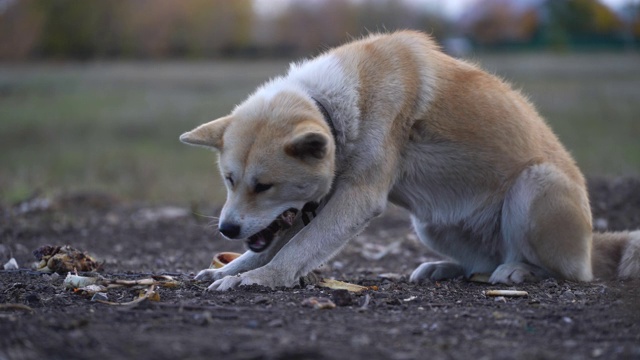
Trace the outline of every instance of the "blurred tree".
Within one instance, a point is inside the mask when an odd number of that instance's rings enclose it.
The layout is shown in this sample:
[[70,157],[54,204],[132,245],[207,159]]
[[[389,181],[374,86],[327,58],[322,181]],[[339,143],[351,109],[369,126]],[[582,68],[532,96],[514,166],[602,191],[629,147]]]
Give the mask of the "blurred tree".
[[446,28],[445,21],[423,9],[416,7],[409,7],[405,2],[394,0],[351,1],[345,0],[315,0],[293,2],[290,7],[275,20],[278,28],[277,35],[278,43],[286,44],[286,51],[294,51],[296,55],[313,53],[320,46],[327,48],[343,43],[349,36],[358,37],[372,32],[389,31],[404,29],[413,29],[426,31],[437,37],[442,36]]
[[28,0],[11,3],[4,12],[0,12],[0,59],[17,60],[23,59],[30,56],[40,37],[44,16],[34,5],[35,1]]
[[120,1],[52,0],[35,0],[35,5],[38,12],[44,15],[40,41],[36,49],[38,55],[50,57],[71,57],[83,59],[95,56],[105,49],[104,45],[116,41],[112,36],[114,28],[109,28],[115,15],[114,9],[119,5]]
[[534,0],[521,2],[510,0],[486,0],[478,3],[469,9],[463,17],[463,23],[466,33],[480,45],[494,46],[534,44],[562,48],[574,44],[587,43],[620,42],[623,25],[618,16],[609,8],[596,0]]

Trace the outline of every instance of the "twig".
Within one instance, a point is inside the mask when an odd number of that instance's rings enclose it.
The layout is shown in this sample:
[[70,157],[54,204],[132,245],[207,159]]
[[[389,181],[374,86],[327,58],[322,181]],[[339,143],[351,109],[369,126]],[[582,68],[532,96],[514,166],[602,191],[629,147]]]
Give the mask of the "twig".
[[0,304],[0,310],[4,311],[5,310],[20,310],[30,312],[32,313],[36,311],[32,308],[26,305],[13,303],[9,303],[5,304]]
[[529,295],[526,291],[512,290],[486,290],[485,293],[486,296],[501,296],[520,297],[524,297]]

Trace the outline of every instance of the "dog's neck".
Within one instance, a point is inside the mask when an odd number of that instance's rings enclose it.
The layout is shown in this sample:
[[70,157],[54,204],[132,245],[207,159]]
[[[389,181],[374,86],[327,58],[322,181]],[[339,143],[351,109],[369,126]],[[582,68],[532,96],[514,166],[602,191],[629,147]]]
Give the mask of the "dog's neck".
[[320,101],[315,98],[312,97],[318,109],[322,114],[324,118],[325,121],[329,127],[331,131],[333,137],[335,142],[337,139],[337,131],[334,123],[330,114],[325,107]]

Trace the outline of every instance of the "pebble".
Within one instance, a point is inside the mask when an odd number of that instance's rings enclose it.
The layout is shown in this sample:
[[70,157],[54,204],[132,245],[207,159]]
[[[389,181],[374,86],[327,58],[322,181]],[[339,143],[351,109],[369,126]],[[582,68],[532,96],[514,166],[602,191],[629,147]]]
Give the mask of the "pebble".
[[336,305],[334,302],[327,298],[319,297],[312,297],[310,298],[304,299],[302,302],[302,306],[308,307],[312,307],[315,309],[332,309],[336,307]]
[[281,319],[275,319],[271,321],[266,325],[269,327],[275,328],[276,327],[280,327],[284,326],[284,321]]
[[15,258],[11,258],[8,262],[4,264],[4,270],[15,270],[19,269],[19,267]]
[[608,229],[608,223],[607,219],[603,218],[598,218],[594,220],[593,225],[594,229],[601,231],[604,231]]
[[35,293],[30,293],[25,296],[25,298],[26,302],[30,304],[39,303],[40,301],[40,297]]
[[251,329],[255,329],[258,328],[259,324],[260,323],[256,320],[249,320],[247,323],[247,327]]
[[563,292],[561,296],[564,299],[570,301],[575,300],[576,297],[574,293],[569,290],[567,290]]
[[97,300],[104,301],[108,301],[108,295],[105,293],[99,292],[97,292],[92,296],[91,301],[99,301]]
[[331,299],[335,304],[337,306],[348,306],[353,304],[353,300],[348,290],[340,289],[336,289],[331,292]]

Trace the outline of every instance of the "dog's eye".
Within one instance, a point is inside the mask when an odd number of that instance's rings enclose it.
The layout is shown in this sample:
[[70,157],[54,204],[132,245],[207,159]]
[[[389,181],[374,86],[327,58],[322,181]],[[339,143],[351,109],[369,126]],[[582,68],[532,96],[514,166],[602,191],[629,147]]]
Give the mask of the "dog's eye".
[[272,184],[267,184],[257,183],[254,188],[254,192],[256,193],[260,193],[268,190],[274,185]]
[[232,188],[234,186],[234,182],[232,178],[229,176],[225,177],[225,178],[229,183]]

